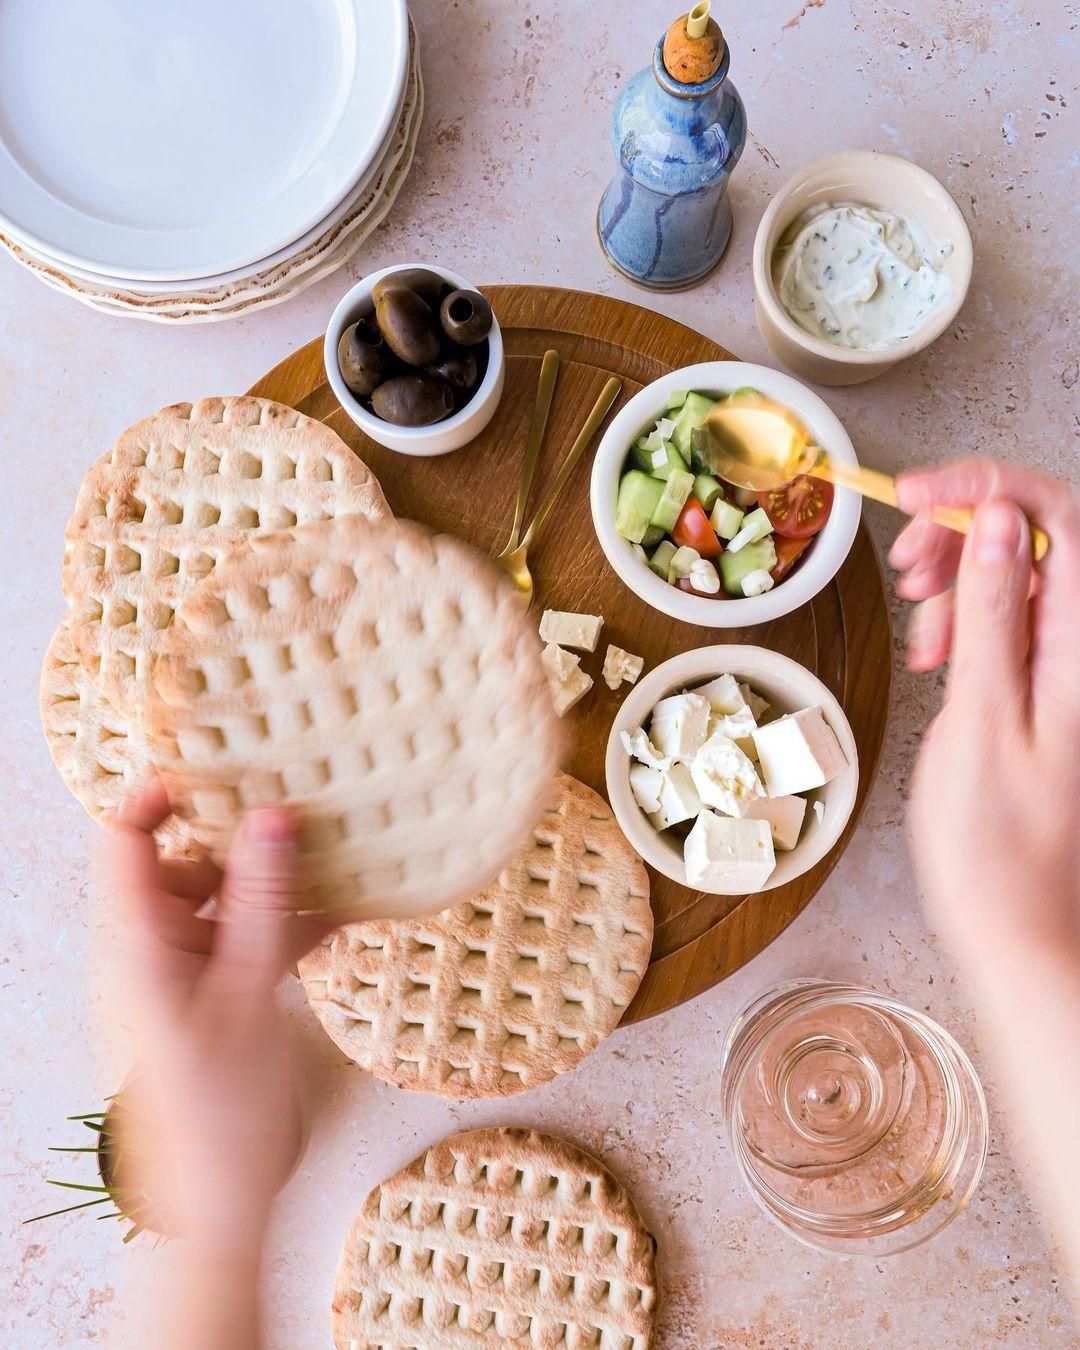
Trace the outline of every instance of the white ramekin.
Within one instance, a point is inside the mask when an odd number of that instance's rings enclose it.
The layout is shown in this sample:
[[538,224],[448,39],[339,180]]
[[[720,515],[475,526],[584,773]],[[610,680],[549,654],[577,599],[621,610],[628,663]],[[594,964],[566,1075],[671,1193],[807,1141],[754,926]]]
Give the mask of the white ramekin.
[[[807,793],[808,805],[800,839],[794,851],[776,851],[776,867],[762,891],[772,890],[798,878],[819,863],[835,847],[854,810],[859,780],[858,751],[850,725],[838,700],[813,673],[784,655],[759,647],[736,644],[701,648],[681,653],[652,670],[632,690],[618,710],[609,737],[606,755],[606,786],[611,807],[626,838],[647,864],[680,884],[687,885],[681,839],[657,832],[634,798],[629,781],[630,760],[619,735],[646,725],[656,703],[665,697],[703,683],[722,674],[730,674],[764,698],[782,714],[819,706],[848,760],[848,767],[823,787]],[[743,894],[741,890],[716,889],[707,894]],[[821,819],[813,804],[820,803]]]
[[[973,265],[972,241],[966,222],[951,195],[929,172],[901,157],[873,151],[847,151],[821,159],[801,169],[779,189],[761,219],[755,238],[752,265],[757,325],[772,355],[801,378],[828,385],[849,385],[869,381],[935,341],[955,320],[968,293]],[[892,212],[918,224],[935,243],[952,247],[941,268],[953,284],[950,300],[911,336],[886,350],[864,351],[840,347],[809,334],[788,315],[778,297],[772,274],[773,258],[782,235],[799,215],[815,204],[850,202]]]
[[763,595],[749,598],[712,599],[684,592],[655,575],[633,552],[633,546],[615,531],[615,513],[619,481],[632,444],[664,414],[668,398],[676,391],[696,391],[717,397],[748,385],[793,410],[804,421],[817,444],[839,463],[857,467],[856,453],[842,425],[823,400],[789,376],[763,366],[740,362],[710,362],[670,372],[636,394],[610,423],[594,457],[591,484],[591,506],[595,530],[609,563],[630,589],[653,608],[685,622],[712,628],[741,628],[773,620],[792,611],[813,598],[835,576],[853,544],[861,513],[861,498],[847,489],[836,488],[832,514],[795,573]]
[[341,336],[347,327],[373,310],[372,292],[376,283],[391,273],[423,267],[443,277],[455,288],[475,290],[473,283],[448,269],[421,262],[408,262],[374,272],[355,285],[344,295],[331,316],[324,340],[324,362],[328,381],[344,411],[371,439],[388,448],[408,455],[428,457],[442,455],[462,447],[477,437],[492,420],[502,395],[505,375],[504,348],[497,315],[487,340],[489,351],[487,368],[480,385],[468,403],[462,409],[440,422],[420,427],[397,426],[381,419],[366,408],[346,386],[338,366],[337,351]]

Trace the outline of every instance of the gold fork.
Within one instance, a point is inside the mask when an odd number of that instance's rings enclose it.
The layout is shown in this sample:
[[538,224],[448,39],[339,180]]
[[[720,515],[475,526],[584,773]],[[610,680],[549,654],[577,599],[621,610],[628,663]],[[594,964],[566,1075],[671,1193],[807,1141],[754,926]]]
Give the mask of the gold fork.
[[[524,511],[524,497],[527,493],[547,416],[547,407],[544,411],[535,446],[533,440],[543,395],[544,368],[542,366],[537,406],[526,452],[526,461],[519,496],[519,511],[508,543],[494,561],[510,578],[526,608],[532,604],[534,584],[527,562],[527,551],[585,450],[592,440],[622,388],[621,381],[613,377],[608,380],[563,462],[551,486],[519,542],[517,534]],[[553,356],[556,372],[559,358],[553,351],[544,356]],[[549,391],[546,399],[549,408],[551,395]]]

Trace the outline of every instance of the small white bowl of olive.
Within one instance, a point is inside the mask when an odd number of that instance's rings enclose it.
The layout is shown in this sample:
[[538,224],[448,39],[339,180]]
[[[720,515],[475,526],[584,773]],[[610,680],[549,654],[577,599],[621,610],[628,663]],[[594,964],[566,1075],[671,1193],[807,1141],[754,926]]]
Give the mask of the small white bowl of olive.
[[465,278],[444,268],[411,262],[377,271],[350,288],[333,312],[323,344],[327,378],[343,409],[367,436],[390,449],[414,456],[436,456],[458,449],[477,437],[491,421],[502,395],[505,371],[501,330],[488,302]]

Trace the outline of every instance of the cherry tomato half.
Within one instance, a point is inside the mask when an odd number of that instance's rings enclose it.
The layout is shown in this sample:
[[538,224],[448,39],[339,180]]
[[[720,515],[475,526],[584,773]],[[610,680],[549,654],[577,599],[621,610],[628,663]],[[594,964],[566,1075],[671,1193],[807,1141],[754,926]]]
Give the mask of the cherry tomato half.
[[809,538],[819,532],[828,520],[832,508],[834,493],[833,484],[802,474],[780,488],[758,494],[758,505],[764,509],[777,533],[790,538],[799,539]]
[[686,502],[672,531],[672,538],[677,546],[694,548],[702,557],[711,558],[719,556],[723,550],[721,542],[709,522],[708,517],[701,504],[695,497],[691,496]]
[[774,581],[778,582],[784,579],[794,568],[799,559],[812,543],[812,536],[800,539],[778,535],[773,538],[777,560],[770,572]]

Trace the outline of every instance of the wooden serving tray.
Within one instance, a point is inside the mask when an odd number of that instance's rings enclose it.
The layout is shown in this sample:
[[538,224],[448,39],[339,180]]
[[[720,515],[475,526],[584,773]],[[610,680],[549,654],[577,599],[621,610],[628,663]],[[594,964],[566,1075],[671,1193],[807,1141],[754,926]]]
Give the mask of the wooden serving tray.
[[[596,653],[582,660],[595,686],[566,718],[575,749],[566,768],[604,795],[604,756],[614,711],[630,686],[611,693],[599,673],[608,641],[644,656],[647,671],[681,650],[722,642],[744,642],[779,650],[816,672],[840,700],[850,721],[860,754],[860,785],[853,817],[837,846],[815,869],[789,885],[749,897],[719,897],[692,891],[650,870],[656,929],[650,968],[624,1020],[634,1021],[671,1008],[719,982],[763,950],[804,908],[824,882],[850,840],[874,780],[887,722],[891,673],[891,632],[882,576],[866,527],[861,525],[850,556],[834,581],[807,606],[774,622],[744,630],[713,630],[687,625],[652,610],[628,590],[609,567],[594,534],[589,505],[590,454],[577,467],[529,556],[536,584],[534,611],[537,621],[545,607],[602,614],[606,624]],[[664,316],[620,300],[552,287],[496,286],[485,289],[503,328],[507,370],[503,400],[491,426],[479,439],[457,453],[429,459],[401,456],[368,440],[342,411],[325,380],[321,337],[299,349],[257,382],[250,393],[283,402],[331,425],[376,472],[394,512],[461,536],[485,552],[498,552],[509,532],[542,353],[551,346],[560,351],[561,369],[530,504],[537,503],[606,380],[613,373],[625,386],[616,408],[646,384],[675,368],[703,361],[733,359],[719,344]]]

